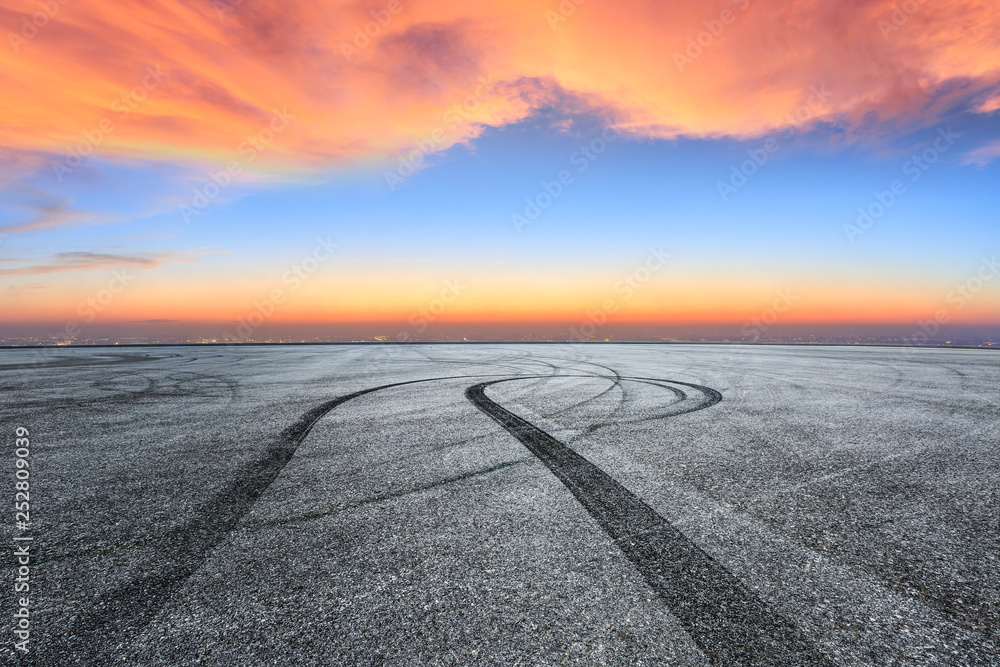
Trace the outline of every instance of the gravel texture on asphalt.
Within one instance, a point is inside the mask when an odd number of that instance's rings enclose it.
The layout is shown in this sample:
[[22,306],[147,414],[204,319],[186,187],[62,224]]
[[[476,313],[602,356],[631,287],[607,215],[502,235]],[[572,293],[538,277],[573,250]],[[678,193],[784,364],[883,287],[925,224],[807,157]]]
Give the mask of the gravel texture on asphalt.
[[0,654],[3,664],[76,665],[580,664],[639,665],[1000,665],[1000,354],[995,351],[874,347],[645,344],[459,344],[12,349],[0,351],[0,417],[9,467],[4,495],[13,498],[14,429],[31,431],[31,642],[28,656],[13,649],[14,510],[2,524],[5,634]]

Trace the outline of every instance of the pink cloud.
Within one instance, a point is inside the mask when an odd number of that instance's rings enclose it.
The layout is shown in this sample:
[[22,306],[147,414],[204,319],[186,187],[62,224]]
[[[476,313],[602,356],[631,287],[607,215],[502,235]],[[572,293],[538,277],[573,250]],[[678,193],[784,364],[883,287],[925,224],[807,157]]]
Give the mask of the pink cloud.
[[[535,0],[485,0],[467,3],[424,0],[260,1],[226,5],[169,0],[75,0],[33,35],[0,48],[0,86],[7,101],[0,147],[59,153],[81,145],[105,156],[223,163],[238,156],[241,143],[266,127],[276,108],[295,116],[251,168],[323,169],[330,166],[393,158],[432,140],[434,151],[475,139],[484,129],[523,120],[542,106],[565,104],[564,113],[588,110],[605,116],[608,124],[639,137],[755,137],[789,124],[804,128],[821,121],[836,124],[857,141],[910,123],[929,122],[958,105],[984,99],[980,112],[995,111],[1000,72],[1000,5],[987,0],[952,0],[922,4],[908,14],[894,0],[710,0],[539,3]],[[14,29],[39,7],[28,0],[0,0],[0,23]],[[817,102],[816,87],[830,92]]]

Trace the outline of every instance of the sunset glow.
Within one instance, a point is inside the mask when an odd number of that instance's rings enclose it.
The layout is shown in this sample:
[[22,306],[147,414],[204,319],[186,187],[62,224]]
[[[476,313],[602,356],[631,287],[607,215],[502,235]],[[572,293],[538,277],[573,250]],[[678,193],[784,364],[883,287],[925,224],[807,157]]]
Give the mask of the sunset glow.
[[756,340],[787,326],[805,326],[816,335],[841,326],[891,326],[904,337],[933,320],[943,327],[1000,328],[997,181],[1000,169],[1000,4],[986,0],[793,2],[789,0],[643,1],[324,1],[320,2],[0,0],[0,92],[0,307],[11,336],[83,341],[88,335],[141,337],[164,324],[177,339],[225,339],[249,318],[260,321],[235,338],[296,337],[297,326],[323,327],[334,340],[342,323],[368,336],[460,338],[491,323],[533,336],[533,322],[553,336],[588,322],[622,337],[710,324]]

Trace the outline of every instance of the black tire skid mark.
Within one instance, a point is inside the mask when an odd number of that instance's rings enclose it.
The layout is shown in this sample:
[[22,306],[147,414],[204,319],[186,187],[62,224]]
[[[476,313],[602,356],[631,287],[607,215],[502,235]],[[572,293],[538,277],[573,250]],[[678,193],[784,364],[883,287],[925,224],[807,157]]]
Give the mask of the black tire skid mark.
[[[567,359],[556,357],[538,355],[518,350],[517,358],[548,366],[554,372],[546,376],[538,376],[538,381],[527,388],[529,390],[544,383],[552,377],[579,377],[572,374],[563,374],[562,371],[575,369],[568,369],[564,366],[558,366],[543,360],[550,359],[565,363],[568,362],[573,365],[585,364],[598,367],[609,372],[615,376],[611,386],[597,395],[590,397],[568,407],[560,409],[554,412],[542,414],[547,418],[559,415],[566,411],[585,405],[598,399],[617,386],[621,389],[623,394],[618,406],[611,414],[617,414],[625,403],[625,391],[620,382],[621,378],[620,374],[613,368],[600,364],[581,359]],[[608,377],[598,374],[590,374],[590,377],[608,379]]]
[[[682,406],[683,402],[690,398],[685,392],[662,381],[643,378],[625,377],[614,371],[614,377],[589,374],[583,375],[571,375],[545,376],[545,379],[566,378],[603,379],[612,382],[611,388],[621,387],[623,394],[623,400],[610,414],[595,425],[586,430],[586,435],[611,424],[633,424],[660,420],[709,406],[722,400],[722,394],[713,389],[696,385],[689,385],[711,392],[703,395],[702,403],[709,401],[708,405],[698,404],[694,407],[683,407],[678,410],[673,406]],[[673,393],[676,399],[668,404],[666,408],[674,408],[645,417],[623,418],[619,416],[624,407],[624,399],[627,394],[623,381],[640,383],[658,387]],[[567,408],[563,408],[553,412],[540,414],[547,419],[559,415],[570,409],[584,405],[596,400],[608,391],[604,390],[599,394],[586,399]],[[529,378],[508,378],[503,381],[513,381]],[[669,381],[675,384],[686,384],[682,382]],[[538,385],[530,385],[530,389]]]
[[[920,361],[910,359],[909,362],[916,363],[927,364],[940,367],[947,370],[951,373],[959,378],[959,385],[962,390],[974,389],[979,394],[978,399],[984,401],[995,408],[1000,408],[1000,402],[989,398],[980,391],[980,387],[976,386],[975,379],[971,377],[966,373],[943,361],[924,360]],[[954,410],[951,414],[955,414]]]
[[[758,378],[767,382],[756,383],[755,387],[762,387],[777,384],[782,384],[802,393],[809,391],[821,390],[826,388],[835,393],[842,386],[828,379],[829,375],[817,372],[814,377],[809,378],[805,384],[779,376],[759,371],[747,371],[744,376]],[[941,399],[935,398],[930,398],[920,395],[912,395],[907,399],[915,406],[919,404],[926,404],[933,407],[942,407]],[[970,405],[966,403],[956,402],[950,408],[947,416],[951,417]],[[877,390],[871,386],[862,386],[860,391],[872,393]],[[767,390],[768,397],[773,397],[778,390],[772,388]],[[929,362],[912,362],[924,364],[939,368],[945,368]]]
[[[906,384],[905,375],[897,364],[886,361],[865,358],[861,360],[868,364],[888,369],[893,375],[891,388],[895,388]],[[836,358],[832,357],[823,357],[829,359],[836,362]]]
[[[509,370],[511,374],[523,374],[526,370],[510,364],[525,360],[534,361],[533,359],[524,357],[517,355],[510,355],[492,360],[474,361],[450,359],[442,359],[433,357],[425,351],[424,347],[416,345],[410,349],[425,360],[437,364],[447,364],[459,366],[472,366],[480,368],[485,367],[496,367],[505,368]],[[558,368],[554,365],[543,362],[537,362],[550,367],[553,371],[553,375],[558,374]]]
[[[428,447],[424,451],[429,453],[434,452],[444,451],[465,445],[488,437],[493,431],[485,430],[467,437],[444,442]],[[621,376],[613,369],[596,364],[616,374],[614,379],[605,376],[593,375],[567,375],[552,374],[533,376],[526,376],[516,379],[533,380],[543,383],[551,379],[566,377],[581,378],[596,378],[612,381],[613,385],[621,383]],[[379,463],[397,463],[412,457],[407,452],[396,457],[381,459]],[[495,364],[456,361],[457,364],[466,364],[479,366]],[[556,371],[561,370],[556,366],[544,362],[540,362]],[[641,421],[660,419],[659,415],[639,420]],[[444,360],[435,359],[428,357],[431,361],[443,363],[451,363]],[[598,397],[592,397],[581,402],[581,404],[589,403]],[[663,387],[675,392],[679,392],[674,387]],[[465,378],[483,377],[483,375],[472,375]],[[609,420],[618,412],[617,408],[614,414],[608,417]],[[546,414],[542,416],[549,417],[553,415]],[[684,397],[682,393],[680,397],[682,401]],[[502,365],[506,369],[508,365]],[[623,420],[628,422],[633,420]]]
[[[620,410],[616,409],[612,416],[614,423],[619,424],[628,424],[641,423],[660,420],[713,405],[722,400],[722,393],[708,387],[676,381],[667,381],[649,378],[642,378],[622,376],[617,376],[617,382],[633,382],[655,386],[673,393],[677,400],[673,401],[666,406],[667,409],[648,416],[631,418],[623,418],[617,417]],[[698,389],[702,394],[703,398],[693,406],[682,406],[685,400],[694,400],[683,391],[671,386],[665,382],[688,386]],[[567,375],[553,376],[559,378],[601,378],[614,382],[616,378],[594,375]],[[561,410],[554,413],[547,413],[541,415],[546,418],[559,414]],[[512,381],[530,378],[507,378],[503,381]],[[681,410],[674,407],[681,406]],[[582,403],[589,402],[592,398]]]
[[[755,373],[747,370],[744,366],[745,359],[744,354],[755,349],[753,345],[731,343],[729,344],[719,344],[718,349],[729,354],[721,359],[711,358],[700,358],[696,360],[692,354],[681,352],[678,347],[671,345],[657,347],[656,344],[643,347],[670,361],[677,357],[681,357],[696,365],[699,375],[703,377],[706,370],[710,370],[723,377],[718,378],[727,385],[721,391],[728,394],[746,391],[745,381]],[[734,367],[740,369],[734,372]]]
[[[523,367],[517,369],[517,374],[525,374],[539,378],[539,382],[543,383],[545,378],[549,376],[556,376],[561,374],[564,368],[556,365],[544,360],[546,358],[532,353],[523,349],[512,349],[508,347],[500,347],[508,356],[505,358],[514,363],[521,362],[526,362],[533,365],[546,367],[552,371],[546,374],[542,374],[535,371],[527,370]],[[556,359],[559,361],[566,361],[562,359]]]
[[[434,452],[456,447],[485,438],[492,434],[492,430],[488,428],[484,428],[482,432],[478,432],[467,438],[460,438],[435,445],[427,449],[428,452]],[[409,454],[404,454],[394,458],[383,459],[383,462],[396,462],[409,458]],[[488,375],[480,374],[478,375],[472,375],[452,376],[457,379],[465,379],[486,377]],[[451,378],[432,378],[427,380],[418,380],[412,382],[427,382],[439,380],[450,379]],[[369,391],[376,391],[386,388],[391,387],[396,385],[385,385],[380,387],[375,387]],[[178,528],[173,532],[182,532],[185,528]],[[213,432],[213,435],[220,433],[222,429]],[[217,376],[204,376],[214,378]],[[217,527],[217,523],[212,525]],[[505,374],[504,377],[510,377]]]
[[[668,391],[674,394],[676,400],[669,403],[665,406],[666,410],[645,417],[625,418],[616,418],[613,423],[620,425],[627,424],[635,424],[663,420],[678,415],[708,407],[722,400],[721,393],[711,389],[712,394],[703,394],[701,402],[689,407],[683,405],[685,401],[691,399],[686,392],[664,383],[657,381],[651,381],[639,378],[621,378],[629,381],[654,386]],[[604,423],[602,427],[610,424]],[[678,382],[674,384],[683,384]]]
[[[659,420],[711,407],[723,400],[722,393],[712,388],[702,385],[673,380],[663,380],[655,378],[631,377],[625,379],[661,388],[673,392],[680,400],[676,403],[671,403],[666,407],[681,406],[680,410],[672,409],[649,416],[622,421],[624,423],[641,423]],[[704,396],[699,402],[689,408],[683,408],[683,402],[691,398],[687,393],[669,385],[673,384],[680,385],[698,390]]]
[[[194,382],[207,381],[214,382],[218,388],[225,388],[229,395],[227,404],[230,404],[240,396],[240,388],[239,383],[227,377],[186,371],[181,374],[175,374],[162,378],[138,373],[134,377],[141,378],[147,382],[147,387],[132,391],[127,390],[93,398],[68,400],[64,398],[43,399],[16,405],[18,410],[27,411],[29,415],[40,414],[49,414],[56,411],[88,409],[98,405],[116,404],[124,406],[132,406],[145,403],[150,405],[158,398],[173,398],[182,397],[189,398],[222,397],[207,389],[191,389],[185,392],[180,390]],[[99,390],[104,389],[92,382],[91,389]]]
[[[332,399],[309,410],[284,431],[262,457],[245,465],[229,486],[195,510],[192,517],[168,539],[157,544],[155,555],[142,564],[141,570],[148,574],[131,580],[101,596],[88,607],[88,614],[75,618],[60,644],[39,647],[40,656],[47,658],[54,652],[58,663],[63,664],[71,660],[78,664],[103,664],[115,650],[143,630],[237,525],[253,504],[273,482],[291,459],[296,450],[319,420],[336,407],[352,399],[389,388],[445,380],[483,378],[482,374],[473,376],[448,376],[392,383],[364,389]],[[533,379],[524,375],[507,380]],[[576,375],[587,379],[592,375]],[[534,379],[554,377],[546,375]]]
[[[721,386],[720,391],[726,395],[739,395],[733,393],[745,391],[744,383],[749,373],[742,362],[746,360],[743,355],[752,348],[746,345],[726,344],[719,347],[720,353],[718,357],[713,356],[701,361],[699,368],[700,375],[703,377],[706,371],[714,373],[716,378],[716,386]],[[670,352],[660,350],[661,356],[668,356]]]
[[[423,450],[426,453],[440,452],[469,444],[490,436],[494,432],[490,429],[485,429],[480,432],[478,431],[467,437],[443,442],[430,446]],[[559,375],[544,375],[542,376],[524,376],[524,380],[537,380],[541,382],[554,378],[569,377],[586,379],[591,377],[609,380],[613,379],[602,376],[580,375],[565,376]],[[386,464],[397,463],[412,458],[412,454],[407,452],[394,457],[379,459],[378,464]],[[655,420],[662,417],[658,416],[643,418],[639,421]],[[473,375],[469,376],[459,376],[466,379],[470,378],[483,377],[482,375]],[[676,388],[666,386],[662,387],[675,392],[680,392]],[[640,380],[635,380],[649,384],[653,383]],[[681,399],[685,398],[685,394],[680,394]],[[616,377],[620,381],[621,375]],[[669,416],[674,413],[664,415]]]
[[193,512],[193,516],[171,537],[157,545],[155,554],[141,569],[149,574],[131,580],[104,595],[91,606],[87,615],[77,619],[68,630],[66,638],[73,646],[40,647],[39,652],[55,649],[62,664],[69,660],[84,664],[103,664],[109,660],[117,647],[141,632],[190,576],[199,569],[212,552],[228,535],[253,504],[278,476],[317,421],[340,404],[363,395],[394,387],[451,379],[468,379],[470,376],[450,376],[386,384],[361,390],[332,399],[309,410],[283,432],[264,456],[245,465],[231,484]]
[[[440,443],[427,448],[425,452],[434,452],[443,451],[468,444],[488,437],[492,434],[492,430],[486,429],[481,432],[477,432],[468,437]],[[582,378],[596,378],[608,380],[614,383],[622,381],[620,374],[615,381],[605,376],[587,375],[574,375],[570,376],[560,375],[544,375],[542,376],[526,376],[522,379],[531,380],[533,379],[543,383],[548,380],[565,377]],[[411,458],[411,454],[403,454],[397,457],[379,460],[382,463],[394,463]],[[593,397],[582,402],[587,404],[598,397]],[[659,419],[659,415],[642,419]],[[544,414],[546,418],[558,413]],[[680,391],[670,387],[663,387],[675,391]],[[464,376],[469,378],[481,376]]]
[[[128,397],[139,394],[147,394],[153,391],[157,383],[155,379],[146,375],[137,374],[133,375],[116,375],[109,378],[99,378],[95,380],[91,380],[89,388],[102,396],[96,400],[104,400]],[[133,380],[141,380],[145,382],[145,386],[140,388],[132,389],[120,387],[123,381],[127,382]]]
[[58,368],[77,367],[100,366],[153,361],[157,361],[181,355],[150,356],[145,355],[111,354],[103,354],[96,358],[76,359],[52,359],[42,361],[0,365],[0,373],[7,371],[31,369],[36,370],[44,370]]
[[[611,384],[608,388],[596,395],[569,406],[544,415],[547,419],[564,414],[564,413],[591,403],[600,399],[607,394],[617,388],[621,393],[618,405],[610,414],[607,418],[611,418],[618,414],[623,409],[627,399],[627,392],[621,382],[622,377],[618,371],[608,366],[583,359],[571,359],[571,363],[575,365],[584,364],[600,368],[610,372],[614,377]],[[552,359],[554,357],[540,357]],[[598,374],[594,377],[601,377]]]
[[[506,355],[493,362],[488,361],[478,362],[459,360],[438,359],[430,356],[422,347],[418,347],[415,351],[426,359],[438,363],[449,363],[467,366],[493,366],[507,369],[512,371],[511,375],[515,375],[530,381],[527,388],[530,392],[532,388],[544,385],[550,379],[563,376],[564,368],[543,360],[550,357],[541,357],[521,349],[500,348]],[[528,362],[533,365],[546,367],[551,371],[544,374],[539,374],[535,371],[526,369],[523,365],[517,366],[518,362]],[[560,359],[556,361],[565,361]]]
[[[609,385],[595,394],[564,407],[559,408],[553,411],[542,413],[543,417],[550,418],[557,417],[570,411],[590,404],[601,399],[609,393],[617,388],[621,389],[621,379],[597,375],[591,375],[595,379],[599,379],[608,381]],[[612,412],[613,414],[622,408],[621,400]],[[556,377],[572,377],[570,376],[553,376]]]
[[[729,665],[829,665],[828,659],[812,645],[797,626],[771,610],[738,579],[634,494],[588,460],[543,431],[494,402],[485,395],[486,387],[506,380],[478,383],[466,390],[466,398],[526,446],[571,492],[635,566],[646,581],[667,604],[689,634],[714,664]],[[695,410],[711,406],[721,400],[721,394],[707,387],[677,382],[701,391],[711,398]]]
[[[40,654],[52,649],[60,652],[59,660],[71,659],[81,664],[99,664],[115,646],[123,644],[127,637],[139,634],[185,582],[204,562],[282,471],[317,421],[339,405],[357,397],[389,388],[427,382],[485,377],[480,374],[440,377],[386,384],[343,395],[312,408],[284,431],[262,457],[245,465],[229,486],[193,512],[193,516],[168,539],[157,544],[155,554],[141,568],[149,574],[131,580],[100,597],[90,608],[90,614],[75,619],[66,636],[68,646],[40,647]],[[526,376],[522,379],[547,379],[555,376]]]

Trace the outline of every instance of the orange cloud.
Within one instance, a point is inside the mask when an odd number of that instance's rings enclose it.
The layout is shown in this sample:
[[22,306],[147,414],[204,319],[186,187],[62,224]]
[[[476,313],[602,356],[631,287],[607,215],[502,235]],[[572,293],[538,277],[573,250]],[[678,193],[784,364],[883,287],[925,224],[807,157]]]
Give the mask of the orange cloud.
[[[91,153],[115,157],[221,163],[239,158],[250,137],[261,145],[250,168],[311,169],[398,157],[416,149],[428,154],[476,138],[485,128],[519,121],[545,105],[603,114],[608,124],[639,137],[753,137],[789,124],[800,128],[819,121],[838,123],[858,137],[873,123],[932,117],[960,102],[995,98],[1000,72],[1000,6],[990,0],[897,1],[687,0],[663,3],[646,0],[593,1],[481,0],[477,2],[414,0],[249,1],[245,0],[79,0],[38,3],[33,0],[0,0],[0,21],[7,42],[0,50],[0,85],[5,99],[0,148],[65,153],[67,163]],[[292,121],[278,133],[266,131],[276,111]]]

